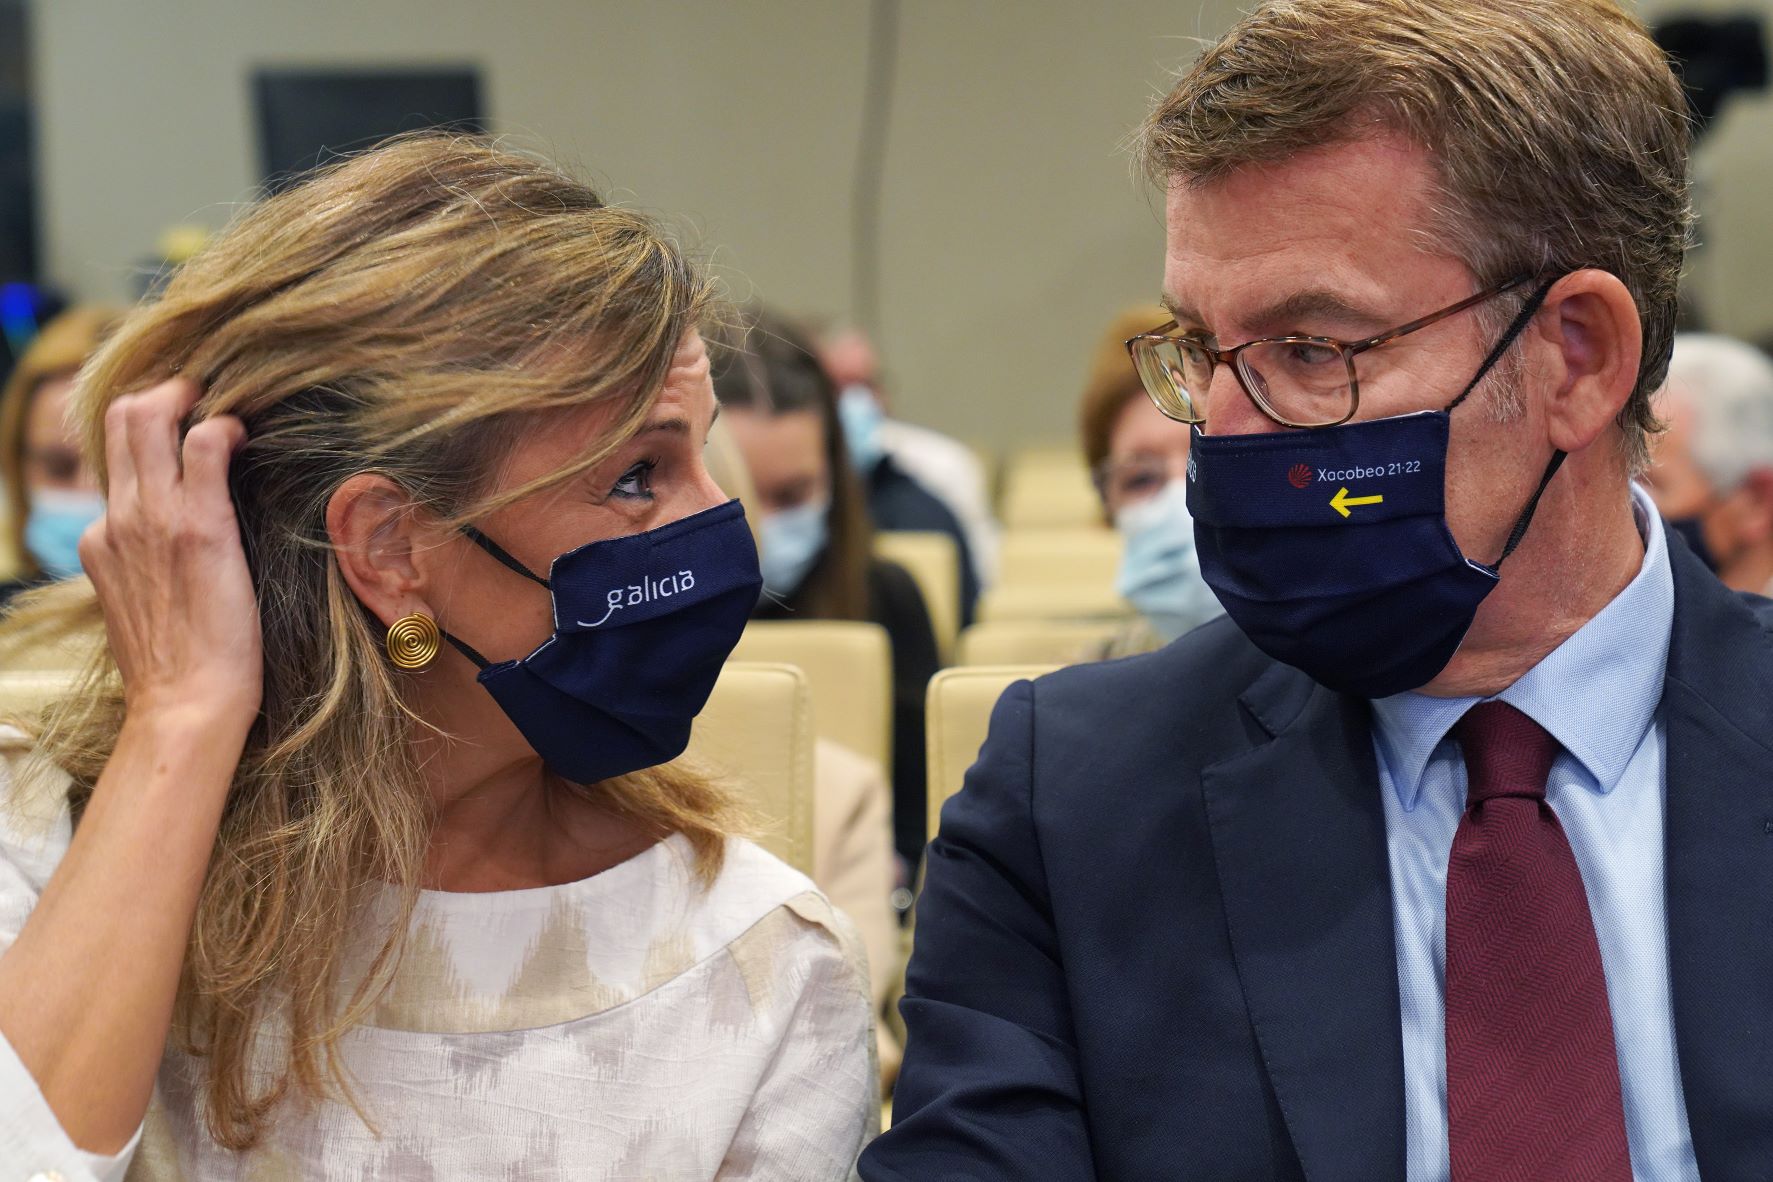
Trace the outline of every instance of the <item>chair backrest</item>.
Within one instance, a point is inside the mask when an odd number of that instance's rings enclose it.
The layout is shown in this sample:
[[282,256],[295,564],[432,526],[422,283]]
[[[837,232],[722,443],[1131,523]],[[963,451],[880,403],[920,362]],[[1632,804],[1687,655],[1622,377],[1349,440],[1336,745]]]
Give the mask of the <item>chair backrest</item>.
[[[728,662],[707,704],[695,723],[687,758],[733,779],[743,787],[764,824],[758,843],[803,873],[812,873],[813,779],[812,705],[807,680],[799,670],[787,665]],[[27,713],[72,687],[76,674],[68,670],[7,670],[0,672],[0,714]]]
[[878,762],[890,772],[892,749],[892,665],[890,641],[884,627],[870,622],[809,620],[753,621],[746,628],[731,657],[736,661],[780,663],[800,668],[810,685],[814,733]]
[[1089,659],[1119,633],[1126,621],[1117,619],[1091,620],[1000,619],[975,624],[964,630],[959,638],[955,664],[963,666],[1040,664],[1065,665]]
[[990,714],[1001,694],[1013,683],[1048,673],[1058,666],[1044,664],[959,667],[941,671],[931,680],[927,695],[926,738],[928,754],[928,801],[929,831],[932,838],[938,830],[941,806],[962,787],[966,770],[972,765],[987,734]]
[[1100,525],[1102,507],[1086,466],[1075,446],[1027,449],[1011,457],[1005,468],[1000,516],[1006,530],[1029,528],[1070,528]]
[[1099,525],[1088,528],[1012,530],[1002,536],[999,554],[999,584],[1006,586],[1041,584],[1083,584],[1113,588],[1124,550],[1124,540],[1117,531]]
[[807,677],[797,668],[785,664],[729,661],[723,668],[710,699],[695,722],[686,758],[727,776],[742,786],[765,825],[757,843],[809,877],[813,870],[814,737],[812,700]]
[[1090,583],[1002,585],[991,588],[981,596],[977,617],[980,622],[1120,619],[1132,614],[1132,608],[1116,593],[1112,583],[1101,585]]
[[930,616],[939,654],[944,658],[951,652],[959,630],[960,612],[960,586],[959,553],[952,537],[940,531],[881,531],[875,535],[875,552],[880,557],[904,567],[916,582]]

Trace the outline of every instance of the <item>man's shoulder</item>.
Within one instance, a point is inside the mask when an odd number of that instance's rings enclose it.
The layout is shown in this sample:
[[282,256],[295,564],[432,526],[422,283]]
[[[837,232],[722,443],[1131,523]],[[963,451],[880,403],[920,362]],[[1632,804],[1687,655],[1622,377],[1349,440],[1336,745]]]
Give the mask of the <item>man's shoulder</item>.
[[1145,714],[1157,705],[1165,711],[1216,712],[1231,707],[1246,688],[1275,666],[1273,659],[1260,652],[1227,617],[1217,617],[1158,650],[1117,659],[1069,666],[1036,680],[1034,695],[1036,709],[1043,716],[1054,713],[1071,714],[1091,719]]
[[1762,594],[1750,592],[1738,592],[1738,598],[1754,616],[1764,632],[1773,635],[1773,600]]

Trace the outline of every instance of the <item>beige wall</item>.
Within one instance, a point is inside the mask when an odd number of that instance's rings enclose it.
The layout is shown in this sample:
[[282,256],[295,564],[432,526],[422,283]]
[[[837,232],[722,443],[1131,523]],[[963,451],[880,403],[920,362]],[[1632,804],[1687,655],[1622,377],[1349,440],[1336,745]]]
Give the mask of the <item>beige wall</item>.
[[[131,289],[130,268],[172,222],[222,223],[258,178],[247,79],[255,64],[480,63],[495,125],[573,164],[620,196],[680,217],[742,295],[755,293],[797,313],[849,314],[849,180],[860,112],[868,8],[859,0],[299,0],[36,0],[35,25],[46,258],[53,277],[85,296],[116,298]],[[991,445],[1068,435],[1084,358],[1100,327],[1121,303],[1155,295],[1162,262],[1159,211],[1119,147],[1171,70],[1193,54],[1190,36],[1215,34],[1232,18],[1233,0],[1018,0],[904,0],[899,74],[884,192],[881,329],[902,414]],[[1709,249],[1696,280],[1718,326],[1745,333],[1773,333],[1773,233],[1767,226],[1773,183],[1773,105],[1729,114],[1705,160]]]

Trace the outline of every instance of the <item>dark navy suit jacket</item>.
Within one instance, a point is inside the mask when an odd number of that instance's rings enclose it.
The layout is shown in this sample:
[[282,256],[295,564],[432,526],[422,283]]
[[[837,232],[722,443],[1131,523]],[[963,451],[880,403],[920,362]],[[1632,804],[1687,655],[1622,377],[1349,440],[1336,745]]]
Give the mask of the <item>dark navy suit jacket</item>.
[[[1405,1148],[1401,1025],[1385,826],[1366,702],[1332,692],[1263,655],[1223,619],[1150,656],[1074,668],[1010,688],[996,708],[986,744],[930,847],[903,1012],[910,1032],[891,1128],[863,1153],[858,1170],[865,1181],[1288,1179],[1359,1182],[1404,1178]],[[1665,687],[1667,894],[1675,1034],[1694,1148],[1705,1179],[1773,1179],[1773,604],[1729,592],[1671,537],[1676,606]]]

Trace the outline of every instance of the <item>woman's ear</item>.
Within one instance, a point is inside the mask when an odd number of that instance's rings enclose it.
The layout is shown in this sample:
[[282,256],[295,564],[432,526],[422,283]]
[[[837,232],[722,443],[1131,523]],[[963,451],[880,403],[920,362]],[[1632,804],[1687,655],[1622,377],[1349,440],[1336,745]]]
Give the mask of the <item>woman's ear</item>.
[[1567,453],[1576,453],[1597,441],[1615,421],[1635,389],[1641,364],[1642,328],[1635,301],[1623,282],[1607,271],[1589,268],[1566,275],[1553,286],[1538,317],[1540,337],[1549,342],[1557,366],[1546,404],[1551,443]]
[[425,581],[422,563],[414,560],[428,547],[420,517],[410,497],[392,481],[377,474],[360,473],[345,480],[327,502],[325,522],[335,557],[348,586],[362,604],[385,625],[414,612],[435,615],[425,597]]

